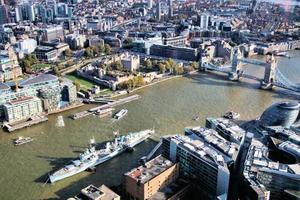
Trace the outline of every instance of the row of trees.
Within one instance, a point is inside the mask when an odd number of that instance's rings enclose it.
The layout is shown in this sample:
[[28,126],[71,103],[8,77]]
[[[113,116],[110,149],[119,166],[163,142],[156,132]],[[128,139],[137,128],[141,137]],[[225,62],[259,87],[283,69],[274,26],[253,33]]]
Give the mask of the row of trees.
[[159,73],[164,73],[168,71],[169,71],[176,75],[182,74],[185,72],[193,71],[194,70],[198,68],[198,66],[196,62],[194,62],[189,66],[184,69],[184,68],[176,63],[173,59],[169,58],[168,60],[162,61],[152,60],[154,61],[148,60],[150,59],[145,60],[143,64],[147,70],[157,70],[157,69],[161,72]]
[[143,77],[141,76],[138,76],[134,77],[134,78],[124,82],[119,85],[120,89],[125,89],[130,90],[135,88],[138,87],[145,85],[145,82]]
[[91,58],[97,56],[98,56],[103,53],[107,54],[111,54],[112,49],[110,45],[106,44],[102,45],[97,45],[91,46],[86,48],[84,54],[86,57]]

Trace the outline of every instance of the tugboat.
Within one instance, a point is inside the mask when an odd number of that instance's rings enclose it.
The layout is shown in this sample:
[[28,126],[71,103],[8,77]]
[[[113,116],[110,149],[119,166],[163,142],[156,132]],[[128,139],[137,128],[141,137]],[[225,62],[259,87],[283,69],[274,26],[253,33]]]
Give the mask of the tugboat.
[[124,117],[128,112],[128,110],[127,109],[123,109],[121,110],[114,115],[114,118],[118,120]]
[[230,119],[237,119],[241,116],[239,115],[241,114],[231,111],[226,113],[222,116],[225,118]]
[[14,140],[14,145],[18,146],[21,145],[28,143],[33,141],[34,140],[30,137],[25,137],[24,139],[21,135],[20,137]]

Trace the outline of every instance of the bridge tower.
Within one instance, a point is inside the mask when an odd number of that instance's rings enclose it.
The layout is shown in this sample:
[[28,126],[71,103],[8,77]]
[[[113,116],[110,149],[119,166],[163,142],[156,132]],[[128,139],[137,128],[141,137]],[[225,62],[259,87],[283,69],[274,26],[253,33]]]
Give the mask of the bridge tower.
[[242,64],[240,60],[241,59],[243,58],[243,53],[239,47],[236,47],[231,50],[231,60],[232,70],[229,74],[229,76],[228,78],[233,81],[238,81],[241,76],[243,72],[242,69]]
[[203,54],[203,56],[202,54],[198,62],[198,70],[201,71],[206,71],[206,67],[205,67],[208,62],[208,60],[207,56]]
[[272,89],[274,81],[275,81],[276,75],[277,61],[277,60],[272,53],[272,56],[269,56],[267,59],[265,67],[265,72],[263,81],[261,83],[261,88],[264,89]]

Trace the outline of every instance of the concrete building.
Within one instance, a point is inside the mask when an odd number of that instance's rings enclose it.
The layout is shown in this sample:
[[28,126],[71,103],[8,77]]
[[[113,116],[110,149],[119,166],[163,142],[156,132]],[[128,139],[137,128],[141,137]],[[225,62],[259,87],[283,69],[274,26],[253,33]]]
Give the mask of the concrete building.
[[46,46],[38,46],[35,50],[35,52],[34,53],[39,60],[50,62],[52,61],[56,61],[58,57],[58,53],[56,49],[52,47]]
[[72,83],[74,82],[69,81],[65,81],[65,83],[64,81],[61,87],[62,87],[61,93],[62,97],[62,101],[64,102],[68,102],[68,104],[73,104],[77,102],[77,93],[76,86]]
[[71,199],[80,200],[120,200],[120,196],[108,188],[107,186],[103,185],[102,185],[98,188],[93,185],[90,185],[80,191],[82,192],[73,198],[68,198],[71,200]]
[[206,127],[214,130],[218,132],[222,137],[231,142],[233,142],[239,144],[240,144],[243,137],[246,133],[246,131],[241,128],[236,124],[228,119],[222,118],[207,118],[206,121]]
[[208,29],[209,24],[209,20],[210,16],[208,14],[204,13],[200,16],[200,28],[203,29]]
[[[162,154],[174,162],[178,162],[180,167],[180,174],[194,183],[199,188],[199,199],[217,199],[218,196],[227,195],[229,186],[229,179],[230,173],[226,163],[233,159],[228,155],[233,153],[233,151],[224,140],[217,136],[212,136],[216,133],[211,133],[206,130],[206,134],[210,134],[202,136],[207,139],[213,139],[209,143],[206,141],[201,141],[199,137],[193,133],[188,136],[180,136],[180,135],[168,137],[164,137],[162,140]],[[216,149],[209,146],[209,144],[219,144],[228,150],[221,152]],[[213,138],[215,137],[219,138],[216,140]]]
[[248,152],[246,162],[245,160],[244,176],[249,183],[252,188],[256,187],[263,191],[264,199],[269,200],[267,199],[278,200],[285,199],[286,195],[285,190],[299,190],[300,172],[300,164],[292,164],[288,165],[273,161],[268,158],[268,153],[269,151],[267,147],[256,140],[254,140],[251,145]]
[[172,18],[173,16],[173,0],[168,0],[169,8],[169,13],[168,11],[169,18]]
[[69,43],[70,48],[75,50],[79,48],[83,48],[84,47],[87,40],[87,39],[85,35],[77,34],[70,34],[65,36],[65,41],[68,45]]
[[159,22],[161,19],[161,4],[160,0],[158,0],[156,4],[157,4],[156,7],[156,17]]
[[97,36],[97,35],[93,35],[87,38],[88,44],[88,46],[100,45],[104,45],[104,40]]
[[25,54],[30,54],[34,52],[37,46],[37,41],[33,39],[28,38],[26,39],[20,40],[15,44],[17,52],[21,52]]
[[171,58],[180,60],[193,61],[197,61],[197,58],[198,54],[197,49],[190,48],[186,47],[176,47],[174,46],[160,45],[155,44],[150,47],[150,55],[158,56],[163,57]]
[[18,17],[16,17],[16,21],[17,19],[21,21],[26,20],[31,21],[29,22],[34,22],[36,17],[35,12],[35,6],[30,3],[24,3],[26,4],[22,4],[16,8],[19,10],[18,15]]
[[153,0],[148,0],[148,8],[151,9],[152,9],[153,5]]
[[59,25],[55,26],[53,26],[51,27],[45,28],[41,30],[42,34],[42,40],[45,41],[50,41],[58,39],[62,41],[64,36],[64,34],[63,27]]
[[4,24],[9,22],[9,18],[8,13],[9,7],[6,5],[0,5],[0,25]]
[[6,51],[1,51],[0,56],[0,82],[4,82],[10,80],[11,80],[15,77],[14,76],[18,77],[22,75],[22,70],[20,66],[19,65],[16,54],[15,53],[12,48],[10,48]]
[[186,36],[178,36],[174,37],[171,37],[163,38],[163,44],[166,45],[176,46],[180,47],[184,47],[186,43],[186,39],[187,40]]
[[[37,97],[42,99],[42,109],[45,111],[52,109],[53,107],[57,108],[59,106],[63,105],[61,97],[62,89],[57,77],[53,75],[47,74],[42,74],[19,82],[19,90],[15,91],[11,87],[4,83],[0,83],[0,118],[2,121],[10,118],[6,116],[4,109],[4,104],[8,104],[16,99],[20,99],[30,97],[34,98]],[[57,103],[55,104],[51,94],[51,89],[57,89]],[[46,101],[51,103],[51,105],[56,104],[49,109],[45,105]],[[73,92],[69,92],[69,101],[73,101],[76,96],[70,97]],[[43,91],[48,95],[42,95]],[[46,96],[50,96],[47,100]],[[46,104],[49,105],[50,103]],[[18,112],[18,110],[15,111]]]
[[41,114],[43,112],[41,100],[35,97],[19,97],[21,98],[14,99],[3,105],[4,109],[5,116],[5,120],[10,123],[17,122],[17,121],[26,120],[35,115]]
[[179,168],[178,164],[172,162],[160,155],[157,157],[149,161],[142,166],[135,168],[129,172],[125,173],[125,186],[126,194],[130,199],[135,200],[146,200],[150,198],[158,191],[171,183],[177,179],[179,174]]

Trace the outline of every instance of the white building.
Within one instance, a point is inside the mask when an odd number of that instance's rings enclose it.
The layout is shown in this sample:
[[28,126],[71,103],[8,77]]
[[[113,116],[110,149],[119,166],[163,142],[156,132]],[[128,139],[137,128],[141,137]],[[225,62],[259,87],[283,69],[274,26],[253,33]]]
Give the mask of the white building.
[[22,97],[11,101],[5,104],[4,105],[4,110],[7,123],[8,122],[14,122],[18,121],[25,120],[35,115],[39,114],[43,112],[42,105],[42,103],[40,99],[36,97]]
[[210,16],[209,15],[204,13],[204,14],[201,15],[200,20],[200,28],[203,29],[208,29],[209,21]]
[[23,39],[25,40],[21,40],[17,41],[16,46],[16,48],[17,52],[21,52],[25,54],[29,54],[33,53],[37,46],[37,41],[33,39]]
[[126,54],[122,55],[121,59],[122,65],[123,63],[124,68],[131,72],[137,70],[139,67],[140,63],[140,59],[139,55],[129,55],[127,52]]

